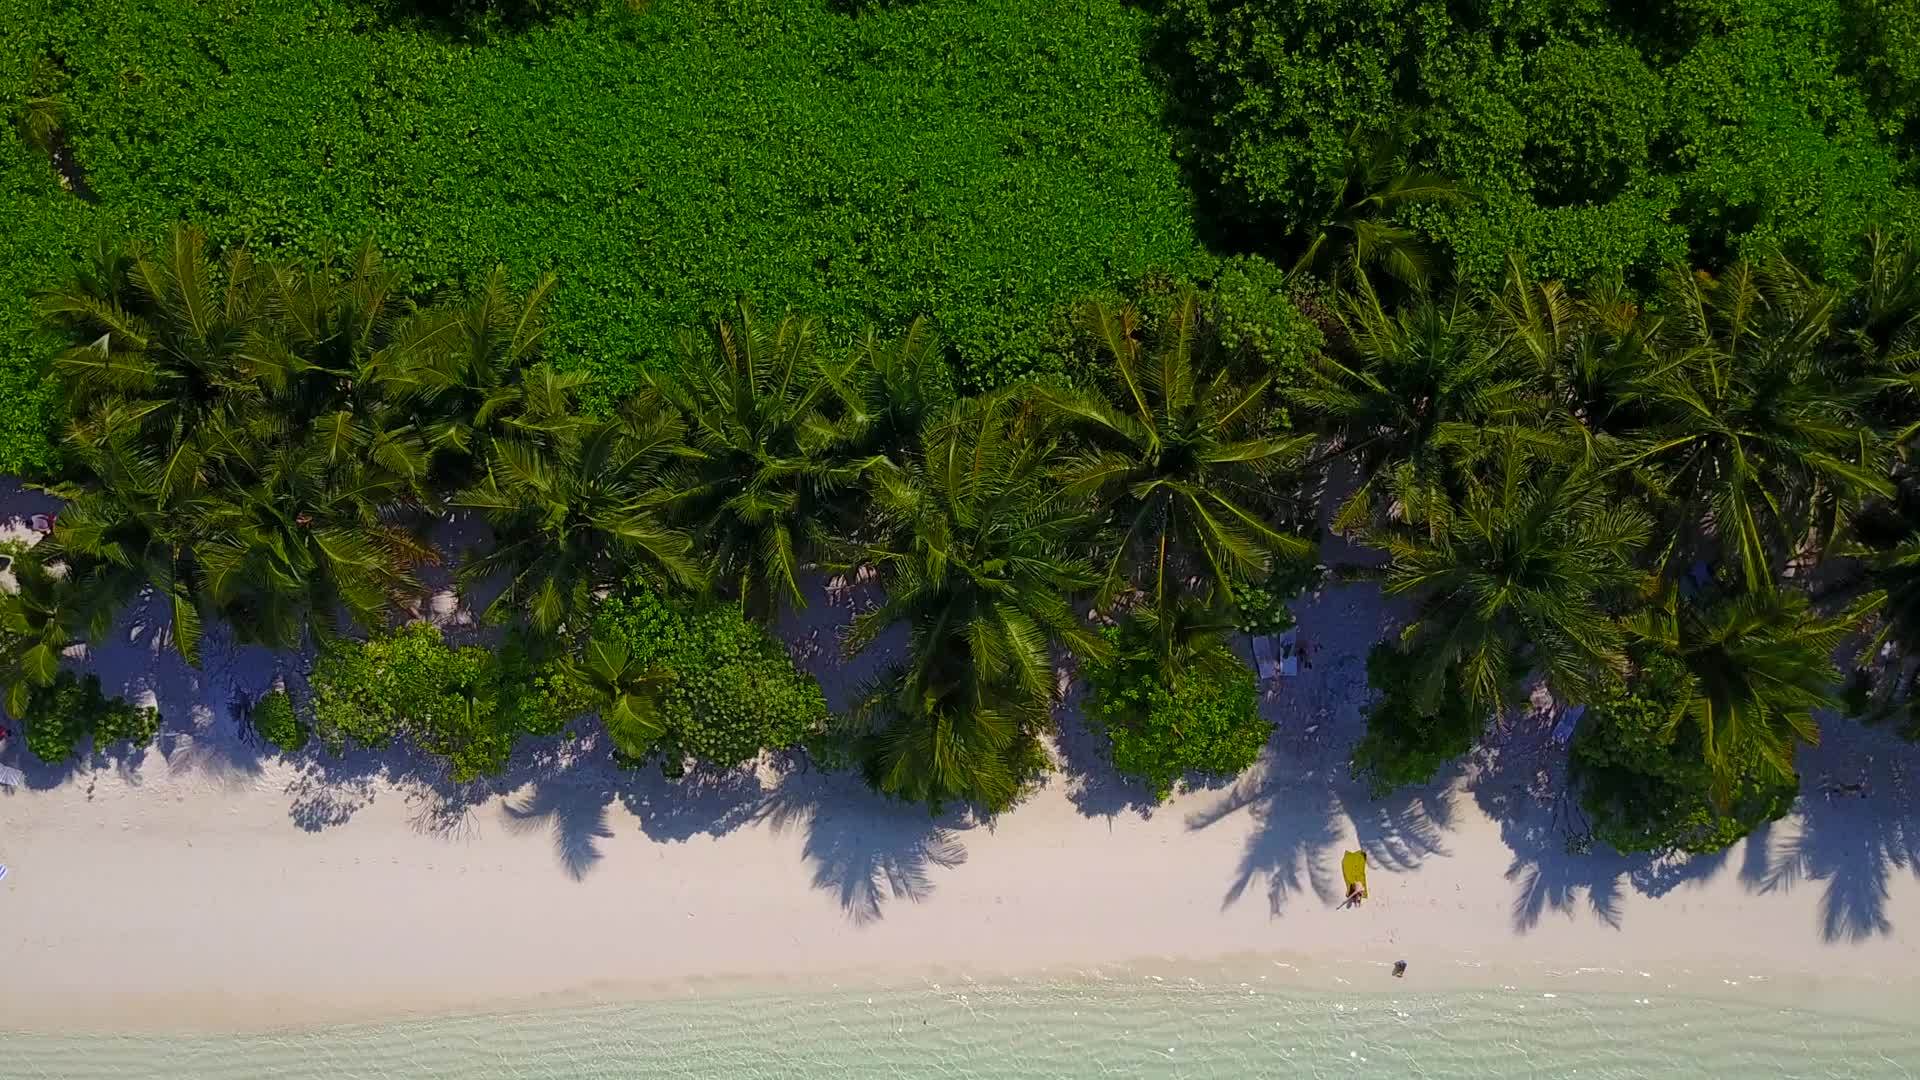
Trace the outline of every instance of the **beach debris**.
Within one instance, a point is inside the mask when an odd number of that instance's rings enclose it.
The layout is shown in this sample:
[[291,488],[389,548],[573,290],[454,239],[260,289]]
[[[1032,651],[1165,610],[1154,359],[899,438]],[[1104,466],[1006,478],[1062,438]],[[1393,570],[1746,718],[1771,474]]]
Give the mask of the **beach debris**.
[[5,864],[0,864],[0,880],[4,880],[10,871]]
[[1398,960],[1393,964],[1392,975],[1397,978],[1404,977],[1408,965],[1406,960]]

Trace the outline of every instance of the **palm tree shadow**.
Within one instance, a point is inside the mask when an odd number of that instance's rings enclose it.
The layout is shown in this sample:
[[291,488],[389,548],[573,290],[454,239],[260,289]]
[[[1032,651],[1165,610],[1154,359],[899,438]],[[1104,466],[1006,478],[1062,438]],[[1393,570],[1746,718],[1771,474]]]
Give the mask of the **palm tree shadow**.
[[614,834],[608,820],[608,809],[614,798],[614,793],[599,785],[547,782],[536,784],[530,793],[516,801],[510,800],[502,805],[502,814],[508,831],[520,834],[546,829],[551,831],[556,854],[567,875],[574,881],[583,880],[590,869],[601,860],[600,842],[612,838]]
[[1804,882],[1824,882],[1817,923],[1821,939],[1827,943],[1858,942],[1891,934],[1894,928],[1887,911],[1893,876],[1902,869],[1920,879],[1920,810],[1905,780],[1920,768],[1920,748],[1842,721],[1827,725],[1831,736],[1819,749],[1805,753],[1801,762],[1806,782],[1793,824],[1754,834],[1763,845],[1757,855],[1751,850],[1741,878],[1757,893],[1789,892]]
[[[1572,917],[1583,904],[1602,923],[1617,930],[1622,924],[1620,905],[1624,886],[1635,868],[1652,860],[1630,858],[1601,847],[1582,855],[1571,847],[1575,833],[1564,816],[1570,797],[1563,779],[1553,777],[1558,759],[1529,753],[1512,743],[1502,751],[1480,753],[1469,787],[1481,811],[1499,823],[1501,838],[1512,856],[1504,877],[1518,886],[1511,908],[1512,927],[1521,934],[1533,930],[1548,910]],[[1556,791],[1558,795],[1542,796],[1545,790]]]
[[659,768],[650,766],[621,772],[618,797],[625,808],[637,818],[642,832],[655,841],[684,842],[697,835],[723,836],[757,819],[773,788],[800,769],[798,756],[773,755],[768,778],[753,764],[731,768],[698,767],[677,778],[666,777]]
[[852,924],[865,926],[882,918],[888,903],[897,901],[924,902],[935,890],[934,871],[955,869],[966,861],[967,854],[957,835],[974,824],[963,813],[924,818],[859,786],[849,777],[792,778],[763,803],[756,817],[778,833],[794,827],[806,830],[801,858],[812,867],[812,886],[833,896]]
[[1624,858],[1615,854],[1579,856],[1562,851],[1557,857],[1540,851],[1531,837],[1517,839],[1505,822],[1501,834],[1515,854],[1504,877],[1519,884],[1512,906],[1512,921],[1516,931],[1523,933],[1534,929],[1548,909],[1571,916],[1584,898],[1587,907],[1599,921],[1616,930],[1622,926],[1620,904],[1622,885],[1629,871]]
[[[1546,745],[1542,731],[1514,737],[1503,750],[1479,752],[1470,787],[1483,813],[1499,822],[1502,841],[1512,854],[1505,878],[1518,886],[1512,905],[1512,922],[1517,933],[1532,931],[1549,910],[1571,918],[1583,907],[1604,925],[1618,930],[1623,924],[1621,905],[1627,887],[1647,897],[1660,897],[1683,886],[1704,882],[1719,873],[1730,861],[1732,848],[1705,855],[1624,855],[1601,843],[1580,851],[1576,842],[1584,838],[1586,824],[1566,777],[1564,756]],[[1746,859],[1751,864],[1754,850],[1750,843]]]
[[1399,791],[1375,801],[1358,784],[1344,783],[1335,788],[1344,810],[1352,822],[1359,848],[1367,854],[1369,865],[1396,871],[1412,871],[1431,857],[1449,856],[1443,835],[1452,828],[1455,813],[1453,779],[1451,771],[1427,786]]
[[1442,837],[1452,820],[1451,784],[1446,781],[1374,801],[1361,785],[1347,779],[1324,778],[1316,783],[1312,772],[1301,774],[1302,784],[1288,775],[1285,765],[1277,763],[1251,773],[1219,801],[1187,818],[1188,830],[1206,829],[1244,810],[1255,824],[1221,904],[1223,910],[1239,902],[1248,891],[1263,883],[1271,915],[1278,917],[1297,896],[1312,894],[1330,906],[1344,896],[1333,854],[1346,835],[1342,822],[1351,822],[1355,844],[1368,855],[1369,865],[1402,872],[1416,867],[1429,857],[1447,854]]

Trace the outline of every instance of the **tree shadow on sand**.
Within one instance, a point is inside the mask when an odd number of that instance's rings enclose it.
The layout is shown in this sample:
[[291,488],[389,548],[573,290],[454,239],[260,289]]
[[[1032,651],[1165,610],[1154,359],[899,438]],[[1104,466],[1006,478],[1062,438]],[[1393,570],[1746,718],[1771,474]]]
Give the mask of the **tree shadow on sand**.
[[570,879],[580,881],[604,857],[599,844],[614,837],[608,809],[616,796],[600,784],[545,782],[536,784],[524,795],[504,801],[501,814],[508,830],[519,835],[544,830],[550,831],[557,860]]
[[[414,775],[410,798],[421,803],[414,819],[422,831],[453,834],[471,822],[474,809],[498,796],[503,826],[515,833],[549,832],[558,866],[573,880],[584,880],[605,856],[604,843],[630,824],[661,844],[683,842],[697,836],[722,836],[747,826],[803,830],[801,858],[811,869],[814,887],[831,895],[854,924],[865,925],[881,918],[888,903],[901,900],[920,902],[933,894],[936,870],[957,868],[967,857],[957,835],[974,824],[964,813],[929,818],[922,810],[877,796],[854,776],[817,773],[800,754],[779,754],[736,769],[694,769],[682,778],[667,778],[654,765],[634,769],[619,767],[599,739],[521,755],[502,777],[469,785],[450,785]],[[351,793],[355,784],[335,778],[331,789]],[[632,818],[614,813],[616,803]]]
[[[1620,927],[1620,901],[1629,888],[1644,897],[1657,897],[1710,880],[1732,864],[1750,892],[1787,892],[1802,880],[1824,880],[1827,889],[1820,906],[1820,935],[1825,941],[1856,940],[1891,930],[1884,913],[1891,872],[1904,867],[1920,874],[1920,827],[1910,803],[1862,803],[1862,799],[1825,800],[1816,789],[1819,753],[1800,762],[1809,788],[1786,819],[1764,825],[1726,849],[1703,855],[1625,855],[1600,843],[1584,854],[1568,846],[1587,826],[1565,778],[1565,754],[1519,739],[1502,753],[1479,753],[1471,789],[1481,810],[1500,823],[1500,837],[1513,855],[1506,877],[1518,887],[1513,898],[1513,928],[1525,934],[1550,911],[1571,917],[1584,909],[1609,926]],[[1860,761],[1856,751],[1840,751],[1840,761]],[[1890,748],[1911,755],[1913,748]]]
[[1429,857],[1445,855],[1444,835],[1453,818],[1451,779],[1374,801],[1361,784],[1323,769],[1291,774],[1285,762],[1273,762],[1250,773],[1220,800],[1186,819],[1189,830],[1206,829],[1243,811],[1255,821],[1234,876],[1222,900],[1222,910],[1233,905],[1255,887],[1264,887],[1271,915],[1279,916],[1295,898],[1309,893],[1329,906],[1344,898],[1337,857],[1350,828],[1354,846],[1366,853],[1370,867],[1394,871],[1414,870]]
[[1484,814],[1498,822],[1502,841],[1512,854],[1505,878],[1516,886],[1511,912],[1514,931],[1524,934],[1535,928],[1549,911],[1571,918],[1583,910],[1615,930],[1622,926],[1621,903],[1627,889],[1655,898],[1687,885],[1701,883],[1719,873],[1740,845],[1709,855],[1622,855],[1601,842],[1580,851],[1587,832],[1587,822],[1567,781],[1565,751],[1549,743],[1543,729],[1506,736],[1497,747],[1482,747],[1471,756],[1466,787]]
[[[641,831],[657,842],[684,842],[697,835],[721,836],[753,821],[769,790],[762,771],[750,766],[731,769],[695,769],[678,778],[668,778],[653,764],[630,769],[615,762],[605,740],[589,739],[576,744],[539,748],[525,755],[523,764],[493,781],[452,792],[437,792],[449,814],[504,794],[500,811],[505,826],[515,834],[549,830],[558,862],[571,879],[582,880],[603,857],[601,842],[612,838],[621,822],[611,812],[620,803]],[[768,768],[776,775],[794,768],[789,760],[778,758]]]
[[[1920,877],[1920,813],[1903,780],[1920,768],[1920,749],[1840,720],[1830,720],[1824,745],[1801,754],[1803,793],[1789,817],[1760,828],[1722,852],[1700,855],[1623,855],[1598,842],[1585,854],[1570,849],[1569,841],[1585,829],[1565,777],[1565,756],[1534,738],[1517,738],[1498,751],[1477,751],[1468,787],[1482,811],[1499,823],[1502,840],[1513,854],[1506,877],[1517,886],[1512,908],[1514,929],[1525,934],[1550,911],[1571,917],[1584,909],[1608,926],[1621,926],[1621,901],[1627,889],[1652,898],[1707,881],[1733,864],[1744,886],[1756,893],[1787,892],[1807,881],[1824,883],[1817,931],[1826,942],[1860,941],[1893,930],[1886,912],[1893,875],[1905,871]],[[1828,779],[1861,785],[1865,793],[1828,798]]]
[[897,901],[922,902],[934,892],[934,871],[955,869],[966,861],[966,852],[958,837],[975,823],[963,812],[935,817],[870,792],[853,777],[816,775],[791,778],[765,800],[756,817],[778,833],[795,827],[806,830],[801,857],[812,869],[813,887],[831,894],[852,923],[865,926],[882,918],[887,904]]
[[1749,888],[1760,893],[1788,892],[1804,883],[1823,882],[1817,929],[1824,942],[1856,942],[1890,934],[1895,929],[1886,911],[1893,877],[1902,871],[1920,878],[1920,809],[1907,782],[1920,768],[1920,749],[1877,731],[1863,730],[1850,721],[1835,719],[1825,725],[1829,736],[1821,747],[1802,753],[1803,791],[1795,815],[1754,836],[1762,841],[1762,855],[1749,858],[1740,875]]
[[261,746],[236,716],[233,706],[238,692],[255,699],[266,690],[279,664],[270,650],[237,644],[223,624],[209,627],[201,644],[202,668],[192,668],[179,655],[150,598],[129,606],[109,635],[88,645],[78,670],[99,676],[103,693],[159,709],[160,724],[151,743],[136,747],[124,742],[99,746],[82,746],[67,760],[48,764],[26,750],[24,737],[7,739],[0,762],[20,767],[31,790],[47,790],[77,782],[90,790],[108,774],[128,785],[140,784],[142,770],[156,754],[170,772],[194,772],[221,786],[242,786],[259,778],[271,748]]
[[1584,855],[1571,846],[1582,831],[1571,814],[1570,796],[1556,758],[1541,747],[1510,743],[1498,748],[1480,748],[1473,756],[1468,789],[1482,812],[1499,824],[1501,839],[1512,855],[1504,877],[1516,887],[1511,912],[1515,932],[1524,933],[1534,929],[1549,910],[1571,917],[1584,908],[1605,926],[1620,928],[1622,891],[1634,861],[1600,845]]

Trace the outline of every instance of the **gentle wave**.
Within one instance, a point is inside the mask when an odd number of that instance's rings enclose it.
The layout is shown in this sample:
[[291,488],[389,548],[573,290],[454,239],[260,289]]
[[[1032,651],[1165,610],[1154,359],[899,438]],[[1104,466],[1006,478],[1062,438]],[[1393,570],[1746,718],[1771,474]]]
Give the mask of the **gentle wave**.
[[1755,1003],[1649,994],[1501,991],[1326,993],[1151,984],[1084,983],[695,998],[343,1028],[277,1035],[0,1036],[0,1076],[70,1080],[378,1080],[495,1077],[546,1080],[657,1077],[727,1080],[904,1078],[1287,1077],[1894,1077],[1920,1074],[1920,1038],[1909,1025]]

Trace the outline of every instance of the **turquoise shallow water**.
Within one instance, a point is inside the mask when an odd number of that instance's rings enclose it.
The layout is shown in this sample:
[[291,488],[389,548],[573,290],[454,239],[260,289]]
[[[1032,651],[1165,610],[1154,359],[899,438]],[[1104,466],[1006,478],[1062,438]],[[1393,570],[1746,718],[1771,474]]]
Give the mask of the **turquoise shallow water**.
[[293,1034],[92,1036],[0,1035],[0,1076],[12,1078],[369,1080],[492,1077],[550,1080],[645,1077],[729,1080],[896,1078],[1295,1077],[1903,1077],[1920,1075],[1920,1025],[1832,1015],[1745,1001],[1625,994],[1486,991],[1333,993],[1112,982],[693,998],[353,1027]]

